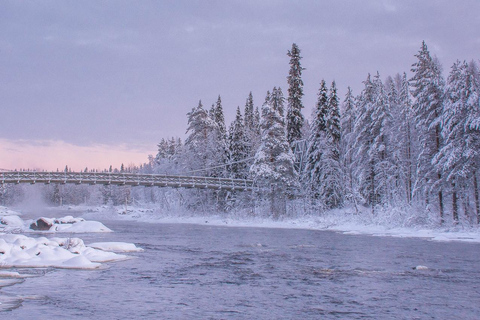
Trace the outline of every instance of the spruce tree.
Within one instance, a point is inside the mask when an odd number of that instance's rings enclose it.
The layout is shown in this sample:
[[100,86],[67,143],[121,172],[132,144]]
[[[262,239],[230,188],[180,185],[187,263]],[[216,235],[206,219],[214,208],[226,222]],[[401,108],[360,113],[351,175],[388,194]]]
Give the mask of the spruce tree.
[[344,172],[344,185],[345,199],[356,205],[357,200],[356,191],[356,180],[354,174],[353,160],[354,152],[353,146],[355,141],[354,130],[354,125],[356,117],[356,112],[355,99],[352,91],[349,86],[344,100],[342,104],[341,123],[342,134],[341,135],[341,149],[342,165]]
[[[447,81],[446,88],[444,106],[442,117],[442,136],[444,140],[444,145],[437,154],[434,159],[437,171],[442,173],[442,176],[451,188],[452,198],[452,215],[455,222],[459,221],[458,208],[458,194],[460,193],[464,198],[470,189],[479,192],[474,186],[480,158],[480,133],[479,128],[471,125],[472,116],[480,116],[479,93],[480,88],[475,76],[471,71],[467,63],[458,61],[453,65]],[[473,185],[468,185],[468,182],[473,182]],[[478,193],[473,195],[478,198]],[[478,203],[476,200],[476,208]]]
[[413,107],[415,123],[420,135],[420,152],[417,162],[417,177],[416,188],[422,190],[425,195],[427,206],[429,205],[429,193],[433,190],[437,190],[440,218],[440,223],[444,223],[444,213],[443,192],[441,183],[442,179],[442,175],[432,164],[433,159],[443,146],[443,140],[441,134],[441,117],[443,108],[444,90],[444,81],[441,72],[441,68],[438,62],[431,57],[426,44],[423,42],[420,51],[416,54],[417,62],[413,64],[411,71],[415,74],[410,80],[413,96],[415,100]]
[[209,113],[209,116],[213,124],[213,132],[211,144],[212,160],[211,164],[213,168],[211,171],[211,175],[215,177],[227,177],[228,175],[227,169],[228,155],[228,150],[226,128],[224,114],[220,95],[219,95],[216,103],[212,107]]
[[401,171],[404,175],[405,184],[405,197],[409,205],[413,198],[413,184],[415,180],[415,166],[417,153],[416,142],[414,137],[417,136],[413,117],[412,103],[409,86],[406,74],[404,72],[401,81],[401,89],[398,98],[398,103],[400,110],[400,121],[397,122],[399,130],[398,138],[400,150],[400,165]]
[[300,55],[300,50],[294,42],[292,48],[287,54],[290,58],[290,70],[287,78],[289,87],[288,92],[287,126],[287,139],[292,149],[294,142],[302,139],[302,127],[304,123],[304,118],[302,114],[303,105],[302,103],[303,91],[302,70],[305,70],[301,66],[300,61],[302,57]]
[[294,168],[294,157],[286,138],[286,128],[283,114],[284,110],[284,100],[282,92],[280,88],[274,88],[271,94],[268,92],[262,109],[261,128],[261,143],[259,148],[256,153],[254,162],[250,169],[250,174],[254,181],[263,191],[264,195],[270,199],[271,205],[271,213],[275,219],[286,213],[286,195],[291,189],[298,186],[297,174]]
[[356,150],[354,166],[356,167],[355,173],[359,180],[359,189],[367,204],[372,207],[372,212],[374,212],[376,206],[385,204],[389,197],[391,197],[392,169],[392,155],[389,148],[390,144],[389,139],[390,139],[391,117],[388,101],[384,86],[378,73],[372,82],[370,74],[364,82],[365,87],[358,99],[358,112],[354,130],[356,139],[354,146]]
[[311,135],[308,142],[306,172],[307,183],[311,192],[312,197],[319,200],[322,206],[328,209],[336,208],[343,204],[343,191],[342,170],[340,160],[340,140],[341,136],[339,104],[335,82],[333,82],[330,90],[330,94],[328,95],[325,81],[322,80],[316,108],[314,112],[314,118],[312,122]]
[[[186,133],[189,134],[185,141],[185,146],[188,152],[188,155],[185,160],[187,166],[192,170],[204,169],[214,165],[214,162],[212,158],[212,146],[214,143],[213,134],[215,126],[208,113],[203,107],[203,106],[200,100],[198,106],[192,109],[192,111],[187,114],[188,118],[188,127]],[[207,175],[210,172],[206,171]]]
[[248,175],[247,168],[247,164],[245,161],[249,156],[248,149],[248,145],[245,133],[244,121],[241,113],[240,108],[237,108],[236,118],[232,123],[229,129],[229,134],[230,174],[232,178],[242,179],[246,179]]
[[244,112],[244,120],[245,138],[247,142],[247,152],[249,157],[253,157],[259,145],[260,141],[259,118],[259,113],[257,116],[256,111],[258,114],[258,109],[254,109],[253,96],[251,91],[246,101]]
[[308,187],[311,197],[315,199],[319,199],[321,195],[319,189],[322,182],[321,157],[322,159],[324,137],[327,126],[326,121],[328,114],[328,90],[325,82],[323,79],[321,82],[316,106],[314,110],[311,126],[311,134],[308,139],[307,158],[304,173],[304,179]]

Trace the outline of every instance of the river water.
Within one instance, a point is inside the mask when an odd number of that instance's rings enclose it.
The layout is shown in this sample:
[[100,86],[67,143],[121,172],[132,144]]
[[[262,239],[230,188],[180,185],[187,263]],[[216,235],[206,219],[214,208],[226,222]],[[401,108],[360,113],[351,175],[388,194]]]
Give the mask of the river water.
[[[334,232],[290,229],[244,228],[183,224],[152,224],[133,222],[103,221],[114,233],[77,235],[86,242],[113,241],[133,242],[146,250],[140,253],[130,254],[135,259],[107,264],[107,268],[92,271],[52,269],[36,270],[41,276],[26,279],[23,283],[2,289],[2,293],[33,298],[25,300],[19,308],[0,314],[0,319],[220,319],[480,319],[480,244],[442,243],[423,240],[338,234]],[[416,265],[425,265],[429,270],[412,270]]]

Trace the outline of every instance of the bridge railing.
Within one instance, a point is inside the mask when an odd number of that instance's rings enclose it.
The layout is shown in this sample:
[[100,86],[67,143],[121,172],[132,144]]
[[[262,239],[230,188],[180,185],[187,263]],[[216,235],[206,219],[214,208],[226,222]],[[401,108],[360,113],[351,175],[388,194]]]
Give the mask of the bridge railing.
[[210,177],[151,174],[118,173],[78,172],[46,172],[24,171],[10,171],[8,172],[0,172],[0,183],[29,183],[33,184],[37,183],[82,184],[123,185],[154,187],[172,187],[216,189],[247,191],[253,190],[253,180],[248,180]]

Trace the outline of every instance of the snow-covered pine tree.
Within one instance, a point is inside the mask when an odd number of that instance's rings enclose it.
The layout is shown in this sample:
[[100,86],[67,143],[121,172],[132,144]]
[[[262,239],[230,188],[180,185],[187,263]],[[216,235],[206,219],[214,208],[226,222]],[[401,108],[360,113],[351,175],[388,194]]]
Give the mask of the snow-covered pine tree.
[[442,186],[440,182],[442,178],[441,172],[437,172],[432,163],[434,156],[439,152],[443,145],[441,133],[441,116],[443,108],[444,90],[444,83],[439,62],[435,60],[431,57],[425,42],[422,42],[422,47],[416,56],[418,60],[412,66],[411,70],[414,74],[410,81],[413,96],[415,100],[413,107],[415,124],[419,132],[419,146],[421,151],[418,157],[417,164],[417,179],[415,189],[423,192],[426,202],[428,208],[429,204],[429,193],[434,190],[438,192],[438,200],[440,219],[440,223],[444,223],[444,206]]
[[356,112],[355,99],[351,89],[349,86],[344,100],[342,104],[341,123],[342,134],[341,135],[341,154],[343,171],[345,199],[356,206],[358,196],[356,195],[357,191],[357,180],[354,175],[353,161],[354,151],[353,147],[356,140],[354,134],[354,125],[356,117]]
[[405,197],[408,203],[410,204],[413,198],[413,184],[416,178],[415,173],[415,160],[418,154],[417,153],[416,142],[413,137],[417,136],[413,117],[412,102],[410,92],[409,83],[405,72],[401,79],[401,87],[398,98],[398,105],[400,109],[400,119],[397,119],[398,126],[394,125],[399,129],[398,139],[400,150],[400,166],[405,182]]
[[480,224],[480,200],[479,193],[478,176],[480,169],[480,70],[478,65],[473,61],[469,63],[467,82],[467,86],[468,97],[466,105],[468,112],[468,116],[465,124],[468,135],[470,150],[475,151],[470,157],[473,159],[472,164],[473,170],[472,174],[473,178],[473,188],[477,220],[477,223]]
[[343,205],[344,190],[343,189],[343,178],[340,155],[341,128],[340,117],[339,103],[335,81],[333,81],[330,90],[328,104],[328,112],[326,122],[325,148],[322,157],[322,166],[323,178],[321,188],[322,197],[326,207],[330,209],[339,207]]
[[388,128],[390,140],[389,147],[389,156],[392,165],[391,172],[393,182],[391,186],[390,193],[392,201],[399,201],[403,203],[409,203],[408,197],[405,193],[406,176],[405,169],[402,165],[403,153],[403,143],[402,126],[403,122],[402,111],[400,104],[401,78],[400,74],[396,74],[395,79],[390,76],[386,78],[384,86],[386,93],[389,108],[392,119],[390,128]]
[[289,87],[288,90],[288,97],[287,120],[286,118],[287,126],[287,139],[292,149],[295,142],[302,139],[302,127],[304,123],[304,118],[302,113],[303,105],[302,101],[303,93],[303,81],[301,77],[303,68],[301,66],[300,61],[301,59],[299,47],[293,42],[291,50],[289,50],[287,54],[290,58],[290,70],[287,78]]
[[325,81],[322,79],[319,90],[317,102],[313,114],[313,118],[311,124],[311,134],[308,139],[308,143],[305,169],[303,175],[303,179],[305,182],[309,191],[310,195],[313,199],[320,199],[321,197],[320,187],[322,183],[322,171],[321,164],[322,154],[324,150],[324,138],[327,127],[326,120],[328,116],[328,90]]
[[354,129],[356,140],[354,145],[356,150],[355,159],[356,174],[359,179],[360,192],[366,200],[367,204],[371,205],[374,213],[375,206],[385,204],[391,195],[392,189],[391,185],[392,181],[392,161],[389,146],[391,119],[387,96],[382,82],[378,73],[372,82],[369,74],[365,82],[365,87],[359,99],[358,114]]
[[244,125],[244,120],[241,114],[240,108],[238,106],[235,120],[234,120],[230,126],[229,131],[229,141],[230,167],[230,174],[232,178],[242,179],[246,179],[248,175],[247,164],[246,160],[249,156],[248,142],[246,138],[246,131]]
[[217,125],[220,136],[221,139],[225,141],[226,139],[226,127],[223,109],[222,104],[221,97],[219,94],[216,104],[215,103],[212,119],[216,125]]
[[258,108],[256,109],[254,108],[253,97],[251,91],[246,101],[244,112],[244,120],[245,138],[247,142],[247,152],[249,157],[253,157],[260,143],[260,132],[259,115]]
[[209,113],[210,118],[213,123],[213,132],[211,144],[212,158],[211,166],[210,175],[214,177],[228,177],[227,167],[228,159],[228,150],[226,128],[224,114],[220,95],[219,95],[216,103],[212,107]]
[[158,152],[156,156],[152,160],[153,163],[145,164],[146,167],[140,169],[142,173],[149,173],[153,172],[165,174],[166,173],[171,174],[175,174],[180,173],[180,169],[178,166],[183,149],[181,139],[173,137],[169,139],[162,138],[160,143],[158,145]]
[[203,107],[203,106],[200,100],[198,106],[192,109],[192,111],[187,114],[188,118],[188,125],[186,133],[189,134],[185,141],[186,155],[184,160],[187,168],[194,170],[204,169],[214,164],[211,158],[212,154],[211,146],[213,143],[212,135],[214,124],[208,113]]
[[335,82],[332,82],[329,96],[324,79],[322,80],[312,123],[311,134],[308,140],[307,159],[304,176],[312,197],[320,202],[321,206],[328,209],[336,208],[343,204],[343,187],[342,170],[340,160],[340,140],[341,136],[339,104]]
[[[471,125],[471,116],[480,116],[479,93],[479,85],[474,74],[470,71],[467,63],[458,61],[453,65],[447,81],[445,93],[445,100],[443,105],[442,124],[442,136],[444,140],[444,145],[437,154],[434,159],[434,163],[444,179],[448,182],[451,187],[452,195],[452,213],[454,221],[458,222],[459,218],[458,213],[458,194],[461,194],[463,198],[472,189],[478,193],[478,188],[475,190],[474,186],[480,158],[480,133],[479,128]],[[478,220],[478,211],[476,214]]]
[[298,185],[298,179],[297,174],[294,168],[294,156],[291,150],[286,137],[286,128],[283,114],[284,110],[284,99],[283,94],[280,88],[274,88],[271,94],[268,92],[262,109],[261,128],[261,143],[259,148],[256,153],[253,165],[250,168],[250,174],[254,181],[263,191],[263,195],[269,198],[271,202],[271,213],[275,219],[286,213],[286,197],[291,188],[296,188]]

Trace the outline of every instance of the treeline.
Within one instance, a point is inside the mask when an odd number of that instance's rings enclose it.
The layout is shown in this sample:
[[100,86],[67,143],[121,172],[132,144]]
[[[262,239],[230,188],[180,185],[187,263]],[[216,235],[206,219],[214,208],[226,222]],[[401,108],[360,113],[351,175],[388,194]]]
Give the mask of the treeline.
[[[480,161],[480,72],[476,62],[455,62],[444,80],[441,63],[432,56],[423,42],[408,77],[406,73],[389,76],[383,81],[378,73],[366,77],[363,90],[356,96],[349,87],[343,100],[338,97],[336,84],[321,80],[317,101],[310,120],[303,116],[303,86],[300,50],[295,43],[288,52],[290,69],[287,78],[288,90],[286,99],[281,88],[275,87],[267,93],[261,108],[256,107],[251,92],[247,97],[243,108],[237,107],[235,119],[227,128],[225,121],[221,97],[207,109],[201,101],[187,114],[187,137],[183,143],[179,138],[163,138],[158,145],[158,154],[149,157],[149,162],[139,167],[120,168],[119,172],[161,173],[247,179],[253,179],[259,191],[252,193],[200,190],[141,189],[128,187],[97,187],[90,198],[102,203],[152,202],[168,210],[174,207],[188,208],[197,211],[212,211],[245,210],[258,213],[267,212],[275,217],[300,214],[299,210],[316,213],[344,207],[353,208],[358,214],[368,207],[373,214],[389,208],[400,208],[436,217],[437,223],[456,223],[461,219],[473,223],[480,223],[480,207],[478,177]],[[51,185],[46,193],[51,201],[58,203],[55,191]]]
[[[262,191],[247,201],[270,200],[270,213],[276,216],[286,214],[286,203],[300,199],[308,203],[308,209],[317,212],[343,207],[370,207],[372,213],[387,207],[411,208],[436,214],[440,224],[447,220],[457,223],[462,213],[465,220],[476,223],[480,222],[480,207],[478,183],[478,170],[480,162],[480,107],[479,103],[480,73],[476,62],[455,62],[445,81],[440,62],[431,56],[424,42],[408,77],[405,72],[382,80],[379,74],[366,76],[363,89],[356,97],[349,87],[341,104],[334,81],[329,85],[322,79],[312,119],[306,121],[302,113],[303,83],[300,50],[294,43],[289,53],[290,69],[288,77],[288,97],[284,98],[282,90],[276,87],[267,94],[260,110],[254,107],[252,94],[248,96],[243,112],[238,107],[235,119],[226,129],[220,96],[207,112],[201,102],[188,113],[187,139],[183,145],[178,139],[163,140],[159,145],[159,151],[153,162],[154,171],[254,179]],[[212,194],[218,204],[219,199],[228,204],[228,195]]]

